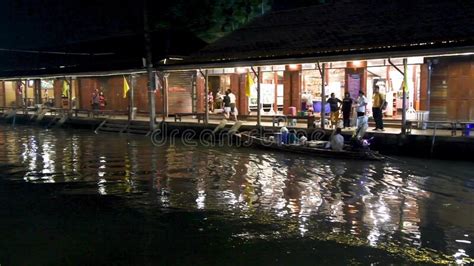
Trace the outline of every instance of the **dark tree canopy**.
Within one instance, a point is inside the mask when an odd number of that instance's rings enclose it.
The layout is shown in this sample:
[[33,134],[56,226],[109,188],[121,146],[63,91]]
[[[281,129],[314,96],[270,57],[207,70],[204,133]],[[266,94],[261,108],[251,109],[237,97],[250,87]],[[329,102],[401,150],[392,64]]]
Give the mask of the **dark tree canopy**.
[[181,26],[187,28],[206,41],[212,41],[226,34],[239,28],[253,18],[262,14],[270,9],[271,0],[178,0],[165,4],[157,2],[151,6],[149,11],[153,19],[153,23],[155,27]]

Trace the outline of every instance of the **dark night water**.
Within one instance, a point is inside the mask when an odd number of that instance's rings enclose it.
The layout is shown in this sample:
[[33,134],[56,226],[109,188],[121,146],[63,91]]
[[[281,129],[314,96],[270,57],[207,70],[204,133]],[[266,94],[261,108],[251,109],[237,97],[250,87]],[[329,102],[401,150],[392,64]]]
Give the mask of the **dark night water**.
[[147,137],[110,134],[96,135],[89,131],[46,130],[41,128],[22,127],[12,128],[2,125],[0,129],[0,265],[118,265],[335,265],[344,264],[363,265],[455,263],[471,263],[474,256],[473,238],[474,232],[474,164],[466,162],[431,161],[400,158],[386,162],[373,162],[330,160],[263,151],[247,148],[187,146],[178,141],[156,148]]

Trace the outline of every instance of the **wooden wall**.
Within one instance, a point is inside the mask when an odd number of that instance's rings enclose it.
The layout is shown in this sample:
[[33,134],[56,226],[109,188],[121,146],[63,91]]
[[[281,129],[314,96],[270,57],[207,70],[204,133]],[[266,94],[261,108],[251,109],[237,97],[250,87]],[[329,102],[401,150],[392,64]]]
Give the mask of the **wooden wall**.
[[422,111],[428,111],[429,107],[429,103],[428,84],[428,80],[429,76],[428,69],[428,64],[423,64],[422,66],[421,64],[420,75],[420,97],[419,101],[420,103],[419,110]]
[[4,107],[8,106],[6,104],[6,97],[5,86],[5,82],[1,81],[0,82],[0,107]]
[[301,110],[301,65],[296,69],[291,69],[287,66],[284,72],[284,82],[283,80],[284,88],[284,95],[283,114],[287,114],[290,106],[296,107],[296,110],[299,111]]
[[[79,78],[78,81],[79,92],[80,98],[79,103],[80,101],[80,107],[83,109],[92,109],[91,103],[92,99],[92,93],[95,89],[99,89],[100,87],[98,80],[94,78]],[[110,107],[109,98],[106,94],[106,98],[108,103],[107,109],[113,109]],[[56,96],[56,88],[55,91],[55,99],[57,99]],[[56,81],[55,84],[56,86]]]
[[245,90],[245,86],[247,75],[248,74],[233,74],[231,78],[232,92],[236,95],[236,99],[238,111],[239,114],[243,115],[247,115],[249,114],[249,110],[248,103],[249,105],[248,97],[246,94]]
[[5,83],[4,81],[5,95],[5,106],[7,107],[11,107],[16,106],[16,82],[12,81],[6,81]]
[[431,84],[430,111],[430,120],[451,120],[470,121],[474,120],[474,56],[449,57],[440,58],[434,61]]
[[197,75],[197,78],[195,78],[196,86],[196,112],[203,113],[205,112],[205,102],[207,98],[205,91],[205,85],[206,85],[205,81],[205,77],[200,75]]
[[23,94],[19,92],[23,91],[21,89],[21,85],[22,87],[21,81],[15,81],[17,82],[13,82],[15,89],[15,93],[16,105],[14,106],[18,107],[22,107],[24,105],[23,102]]

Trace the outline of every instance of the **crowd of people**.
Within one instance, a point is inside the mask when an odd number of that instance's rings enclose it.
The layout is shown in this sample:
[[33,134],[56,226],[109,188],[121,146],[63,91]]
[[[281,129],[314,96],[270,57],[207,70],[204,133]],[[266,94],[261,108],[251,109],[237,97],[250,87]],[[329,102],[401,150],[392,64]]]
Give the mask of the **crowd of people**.
[[211,91],[207,96],[208,105],[210,114],[218,111],[223,113],[223,114],[226,119],[233,118],[237,122],[238,111],[236,105],[236,95],[229,89],[225,91],[225,94],[222,94],[218,91],[216,94],[216,98]]
[[[343,149],[344,145],[344,139],[342,135],[342,128],[351,128],[351,118],[354,110],[355,110],[356,122],[355,121],[356,127],[351,138],[351,143],[353,147],[360,148],[365,146],[363,138],[368,128],[368,119],[367,110],[369,103],[365,94],[361,89],[356,99],[352,99],[349,92],[345,92],[343,100],[336,98],[335,94],[332,92],[327,102],[330,108],[329,118],[330,116],[330,125],[334,130],[327,144],[327,148],[339,151]],[[383,118],[383,111],[386,107],[385,96],[380,93],[379,87],[375,85],[373,89],[372,104],[372,114],[374,118],[376,126],[373,130],[378,131],[384,131]],[[342,110],[342,124],[340,124],[340,113]]]
[[[355,107],[357,114],[357,119],[361,120],[358,118],[367,115],[367,109],[368,101],[363,91],[359,91],[358,99],[352,99],[349,92],[346,92],[342,101],[340,99],[336,98],[334,93],[331,93],[330,97],[327,101],[330,107],[330,123],[333,128],[341,127],[340,122],[340,113],[342,110],[342,128],[351,128],[351,120],[353,107]],[[372,114],[376,125],[373,130],[377,130],[384,131],[383,118],[383,111],[386,107],[387,102],[385,100],[385,96],[381,94],[377,85],[375,85],[373,89],[372,106]]]
[[94,112],[102,111],[105,110],[107,103],[105,96],[103,92],[98,90],[99,89],[95,89],[92,93],[91,98],[91,105]]
[[[356,128],[351,139],[353,146],[359,147],[363,147],[363,137],[368,128],[368,117],[367,112],[368,100],[364,92],[360,89],[357,99],[352,99],[347,91],[346,91],[343,101],[335,97],[333,92],[328,100],[330,107],[330,120],[332,125],[335,129],[330,139],[330,147],[335,150],[342,150],[344,140],[341,134],[341,129],[338,125],[340,114],[339,112],[342,108],[343,122],[343,128],[349,127],[351,126],[350,119],[351,119],[353,106],[355,106],[356,114]],[[372,104],[372,114],[376,125],[373,130],[378,131],[384,131],[383,118],[383,111],[386,107],[387,103],[384,95],[380,93],[379,87],[376,84],[373,89]]]

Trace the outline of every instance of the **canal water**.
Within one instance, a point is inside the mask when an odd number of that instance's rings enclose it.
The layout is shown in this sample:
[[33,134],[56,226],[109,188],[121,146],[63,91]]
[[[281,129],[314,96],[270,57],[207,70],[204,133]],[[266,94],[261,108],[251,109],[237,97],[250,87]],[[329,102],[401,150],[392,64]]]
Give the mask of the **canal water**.
[[220,146],[184,145],[178,138],[156,147],[148,137],[113,134],[98,134],[85,130],[48,130],[37,127],[15,127],[0,125],[0,265],[68,265],[72,264],[155,265],[337,265],[342,264],[363,265],[457,263],[472,263],[474,256],[474,164],[467,162],[435,161],[404,158],[393,158],[385,162],[331,160],[246,148]]

